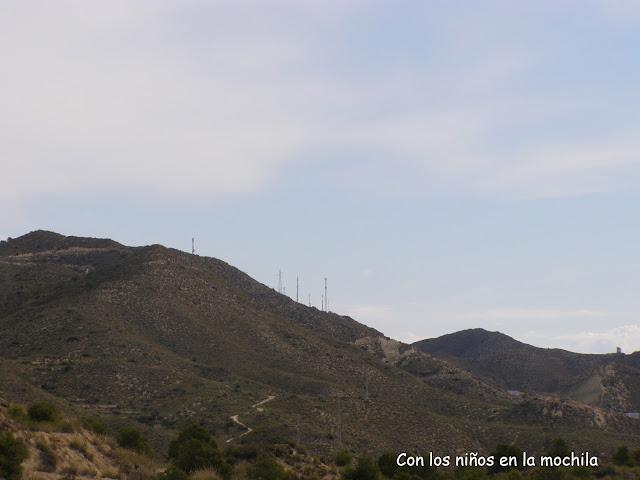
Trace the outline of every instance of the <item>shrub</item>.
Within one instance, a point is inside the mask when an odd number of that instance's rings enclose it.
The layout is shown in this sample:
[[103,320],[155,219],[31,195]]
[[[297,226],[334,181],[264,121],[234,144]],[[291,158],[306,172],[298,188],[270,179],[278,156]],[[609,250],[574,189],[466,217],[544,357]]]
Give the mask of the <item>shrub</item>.
[[176,439],[172,441],[169,447],[169,457],[175,466],[188,473],[190,473],[196,470],[210,467],[215,469],[220,473],[224,475],[228,474],[229,467],[223,459],[216,442],[208,431],[198,426],[193,425],[187,427],[182,430]]
[[562,438],[558,437],[550,441],[548,445],[546,455],[554,457],[565,457],[571,455],[571,450],[568,443]]
[[335,457],[335,462],[337,466],[342,467],[347,465],[351,463],[352,458],[349,452],[345,450],[341,450],[339,451],[338,451]]
[[134,428],[124,428],[117,434],[117,442],[120,447],[138,452],[139,453],[149,453],[149,448],[147,442],[141,432]]
[[189,477],[189,480],[221,480],[220,474],[213,469],[209,468],[205,469],[195,470]]
[[233,463],[239,460],[254,460],[258,454],[258,449],[254,446],[248,445],[230,446],[226,451],[226,456],[227,460]]
[[177,468],[173,467],[156,477],[156,480],[188,480],[188,475],[183,471]]
[[28,419],[28,414],[26,408],[22,405],[14,405],[16,404],[9,406],[8,412],[11,417],[16,420],[24,420]]
[[614,464],[624,466],[631,466],[632,464],[631,454],[630,453],[628,447],[624,446],[620,446],[613,455],[612,459]]
[[359,457],[356,466],[348,469],[344,472],[343,477],[346,480],[380,480],[380,473],[377,464],[369,457],[363,456],[365,457]]
[[487,470],[491,473],[496,473],[509,471],[513,467],[505,466],[500,466],[500,458],[507,457],[516,457],[518,462],[520,462],[522,458],[522,450],[514,445],[506,445],[498,445],[495,449],[491,454],[495,457],[495,464]]
[[96,434],[101,435],[106,435],[108,431],[106,424],[100,419],[95,417],[87,417],[82,417],[82,426],[86,429],[91,431]]
[[52,422],[56,421],[59,417],[59,413],[55,406],[51,404],[43,402],[39,402],[31,405],[28,409],[28,416],[32,421],[39,422]]
[[22,464],[28,457],[28,451],[22,440],[16,438],[8,433],[0,434],[0,477],[4,477],[7,480],[19,480],[22,475]]
[[248,480],[287,480],[288,476],[282,466],[276,461],[274,457],[264,455],[260,455],[254,464],[249,467],[247,474]]
[[381,455],[378,460],[378,466],[382,474],[391,479],[397,472],[398,468],[395,455],[388,452]]

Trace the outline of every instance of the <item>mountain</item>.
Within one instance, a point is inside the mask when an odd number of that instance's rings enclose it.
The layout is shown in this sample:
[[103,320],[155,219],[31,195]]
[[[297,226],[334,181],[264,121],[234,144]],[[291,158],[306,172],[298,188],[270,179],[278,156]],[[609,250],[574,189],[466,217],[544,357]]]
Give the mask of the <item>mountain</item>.
[[324,455],[344,446],[359,452],[390,450],[441,451],[486,450],[498,443],[520,442],[524,447],[539,448],[552,435],[560,434],[591,451],[640,440],[640,424],[614,412],[576,402],[532,396],[525,399],[512,398],[496,380],[477,375],[451,355],[452,362],[390,339],[350,318],[299,304],[224,262],[155,245],[130,248],[111,240],[69,237],[50,232],[38,231],[0,243],[0,394],[12,402],[28,403],[36,399],[49,401],[79,416],[86,412],[103,417],[114,425],[134,424],[144,429],[156,451],[163,451],[176,429],[188,422],[197,422],[214,432],[221,443],[293,441]]
[[580,354],[558,349],[544,349],[525,344],[499,332],[491,332],[481,329],[471,329],[414,343],[417,349],[447,361],[505,389],[542,394],[552,394],[620,412],[640,412],[640,352],[629,354]]

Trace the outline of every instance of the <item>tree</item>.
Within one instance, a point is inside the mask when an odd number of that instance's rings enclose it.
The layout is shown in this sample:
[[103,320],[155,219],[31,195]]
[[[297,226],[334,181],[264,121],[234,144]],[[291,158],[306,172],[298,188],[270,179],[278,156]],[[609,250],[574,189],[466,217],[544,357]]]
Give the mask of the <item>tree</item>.
[[28,457],[28,451],[22,440],[16,438],[12,435],[8,433],[0,434],[0,476],[8,480],[19,480],[22,475],[22,464]]
[[188,473],[198,469],[210,467],[216,470],[223,475],[229,474],[229,468],[222,456],[215,441],[209,432],[203,428],[195,425],[191,425],[184,428],[179,434],[177,438],[172,441],[169,447],[169,457],[175,466]]

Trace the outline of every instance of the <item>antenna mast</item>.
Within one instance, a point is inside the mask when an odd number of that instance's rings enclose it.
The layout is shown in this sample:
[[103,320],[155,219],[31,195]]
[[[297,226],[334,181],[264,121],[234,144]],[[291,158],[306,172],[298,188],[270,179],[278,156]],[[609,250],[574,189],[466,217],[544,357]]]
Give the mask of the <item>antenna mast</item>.
[[195,255],[195,239],[196,238],[192,237],[192,255]]
[[282,293],[283,284],[282,281],[282,272],[283,271],[279,270],[278,277],[278,293]]
[[296,277],[296,302],[299,302],[299,277]]

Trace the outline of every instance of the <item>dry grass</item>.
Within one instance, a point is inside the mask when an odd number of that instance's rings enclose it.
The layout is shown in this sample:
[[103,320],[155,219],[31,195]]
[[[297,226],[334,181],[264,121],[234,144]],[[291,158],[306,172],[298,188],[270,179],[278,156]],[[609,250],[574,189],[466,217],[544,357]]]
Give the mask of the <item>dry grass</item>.
[[120,474],[130,474],[134,471],[143,478],[152,478],[160,471],[159,466],[151,457],[127,449],[117,448],[115,451],[115,457],[116,463],[120,465]]
[[207,468],[205,469],[201,469],[194,472],[189,476],[190,480],[223,480],[219,473],[214,470],[215,469]]

